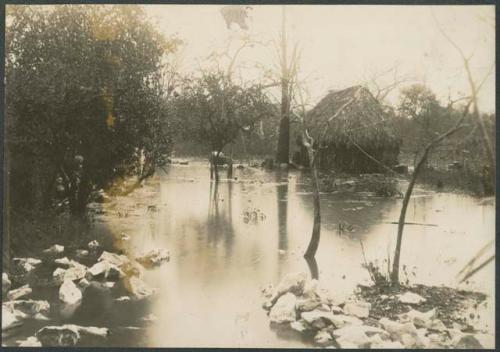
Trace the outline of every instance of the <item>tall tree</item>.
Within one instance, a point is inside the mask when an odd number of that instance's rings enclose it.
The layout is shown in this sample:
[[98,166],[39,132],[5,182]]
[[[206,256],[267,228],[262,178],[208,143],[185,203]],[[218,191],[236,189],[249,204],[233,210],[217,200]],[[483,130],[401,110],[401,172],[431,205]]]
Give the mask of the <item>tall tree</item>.
[[170,148],[169,131],[164,129],[165,106],[163,102],[164,90],[160,80],[163,58],[176,50],[178,41],[165,37],[155,30],[140,6],[67,5],[50,7],[16,6],[7,8],[9,23],[6,29],[6,77],[7,145],[10,176],[8,182],[11,190],[10,205],[30,208],[45,209],[50,203],[56,179],[61,179],[73,213],[84,213],[91,189],[109,187],[115,180],[133,173],[141,150],[146,158],[146,174],[150,175],[156,166],[164,163]]
[[260,85],[254,85],[244,87],[234,83],[226,73],[217,71],[209,73],[204,73],[201,77],[186,79],[175,102],[176,110],[176,118],[185,128],[184,132],[198,140],[208,144],[211,151],[215,151],[213,169],[210,174],[218,181],[217,161],[224,147],[235,140],[241,132],[251,130],[258,121],[273,113],[273,107]]
[[288,62],[286,26],[286,6],[282,5],[282,25],[280,47],[281,56],[280,60],[281,74],[281,116],[276,159],[279,164],[284,163],[288,164],[289,160],[290,136],[290,110],[291,78],[291,74],[293,62]]

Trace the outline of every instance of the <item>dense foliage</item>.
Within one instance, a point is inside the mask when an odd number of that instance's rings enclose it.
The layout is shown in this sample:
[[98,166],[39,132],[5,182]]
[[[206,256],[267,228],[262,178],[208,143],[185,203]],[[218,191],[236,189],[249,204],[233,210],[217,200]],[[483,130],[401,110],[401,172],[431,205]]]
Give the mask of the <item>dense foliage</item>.
[[[151,173],[154,167],[165,162],[170,148],[170,130],[168,124],[161,76],[164,58],[176,50],[179,40],[165,38],[151,25],[141,7],[137,6],[8,6],[7,11],[6,48],[6,113],[9,198],[10,206],[34,209],[46,207],[55,197],[69,197],[72,212],[84,211],[91,189],[108,187],[113,181],[128,174]],[[135,166],[142,153],[147,167],[139,169]]]
[[213,151],[222,151],[225,146],[234,141],[243,134],[247,134],[254,130],[258,122],[267,119],[275,113],[275,109],[261,87],[257,85],[255,86],[244,87],[234,83],[223,73],[215,72],[205,74],[201,77],[185,79],[176,97],[173,101],[175,108],[174,114],[177,128],[185,136],[205,144]]

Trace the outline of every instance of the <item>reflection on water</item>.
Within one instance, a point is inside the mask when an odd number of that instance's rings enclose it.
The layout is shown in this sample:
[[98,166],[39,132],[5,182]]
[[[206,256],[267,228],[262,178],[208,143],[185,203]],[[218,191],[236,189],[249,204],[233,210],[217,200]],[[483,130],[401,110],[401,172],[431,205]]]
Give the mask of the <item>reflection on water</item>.
[[[337,295],[348,295],[358,283],[368,283],[369,276],[361,266],[363,258],[359,241],[362,240],[368,260],[383,261],[393,249],[397,225],[389,224],[398,219],[401,200],[376,198],[363,194],[321,194],[322,232],[316,260],[307,262],[302,257],[310,238],[313,218],[312,195],[307,175],[285,170],[267,173],[254,169],[235,170],[236,180],[222,180],[217,186],[208,179],[207,165],[194,163],[188,166],[171,166],[168,173],[149,181],[147,186],[122,201],[130,203],[132,211],[127,219],[108,219],[106,225],[117,234],[124,232],[130,235],[129,251],[138,251],[147,246],[168,248],[172,260],[154,271],[147,271],[144,280],[160,290],[149,310],[159,319],[140,334],[146,346],[171,347],[304,347],[305,342],[271,329],[265,312],[261,307],[260,288],[270,283],[277,283],[287,272],[306,271]],[[407,222],[431,223],[439,226],[406,226],[401,261],[413,283],[456,285],[455,276],[475,252],[494,237],[494,205],[481,205],[471,198],[450,194],[428,194],[421,192],[411,201]],[[494,290],[494,267],[493,263],[463,286],[492,294]],[[149,213],[142,209],[151,204],[157,205],[158,212]],[[349,231],[338,232],[338,223],[350,224]],[[248,214],[257,214],[251,222]]]
[[288,201],[287,197],[288,193],[288,170],[280,170],[276,172],[276,184],[277,182],[276,190],[277,206],[278,228],[278,248],[285,251],[288,249],[287,230],[288,220]]

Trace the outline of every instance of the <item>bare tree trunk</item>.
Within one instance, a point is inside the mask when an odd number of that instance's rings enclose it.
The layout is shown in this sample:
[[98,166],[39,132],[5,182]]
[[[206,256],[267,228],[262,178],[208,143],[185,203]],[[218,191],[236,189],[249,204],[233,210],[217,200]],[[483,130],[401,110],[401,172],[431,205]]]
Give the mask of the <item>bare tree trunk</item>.
[[[288,114],[286,111],[287,108],[283,107],[284,104],[287,104],[287,102],[282,101],[282,118],[280,122],[280,127],[279,134],[277,155],[276,159],[278,164],[287,163],[288,165],[289,159],[289,133],[290,135],[289,126],[289,119]],[[283,100],[287,100],[287,97],[284,97]]]
[[316,164],[317,152],[315,153],[312,149],[312,147],[309,143],[307,146],[310,160],[312,160],[311,165],[313,178],[314,188],[313,196],[314,212],[314,217],[313,228],[310,242],[306,251],[304,255],[305,258],[314,258],[318,248],[320,240],[321,220],[320,202],[319,187],[319,183],[317,173]]
[[283,5],[282,22],[281,50],[282,54],[281,69],[282,69],[281,76],[281,117],[276,159],[279,164],[289,162],[290,127],[289,114],[290,107],[289,94],[289,76],[287,60],[287,45],[285,20],[285,8]]
[[309,269],[310,270],[311,278],[314,279],[318,280],[319,278],[319,271],[317,263],[314,257],[306,257],[305,259]]
[[391,274],[391,284],[394,286],[399,286],[399,267],[401,251],[403,233],[405,222],[406,213],[410,198],[419,173],[424,165],[425,165],[431,150],[435,147],[443,140],[463,127],[462,123],[468,112],[470,105],[470,101],[466,107],[462,116],[454,126],[444,133],[439,136],[429,143],[425,149],[421,158],[416,166],[404,197],[401,211],[398,224],[397,240],[394,257],[393,266]]

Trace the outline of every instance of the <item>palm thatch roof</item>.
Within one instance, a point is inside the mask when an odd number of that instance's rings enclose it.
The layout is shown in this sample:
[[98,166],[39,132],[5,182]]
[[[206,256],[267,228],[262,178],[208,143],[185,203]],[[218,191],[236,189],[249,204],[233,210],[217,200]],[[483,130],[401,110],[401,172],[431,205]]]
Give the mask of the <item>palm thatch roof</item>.
[[[393,127],[393,117],[385,112],[382,106],[367,89],[361,86],[355,86],[342,90],[329,92],[308,114],[307,119],[309,132],[314,138],[316,146],[320,146],[322,151],[318,156],[318,165],[323,168],[329,168],[349,172],[372,172],[385,171],[381,164],[389,166],[397,164],[401,141]],[[377,164],[373,159],[378,160]]]
[[368,89],[361,86],[354,86],[343,90],[331,91],[308,113],[308,127],[317,142],[323,145],[353,145],[352,141],[361,146],[369,149],[399,146],[400,141],[391,125],[392,121],[381,105],[373,96]]

